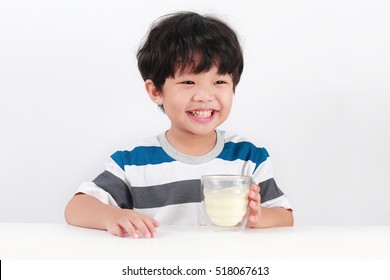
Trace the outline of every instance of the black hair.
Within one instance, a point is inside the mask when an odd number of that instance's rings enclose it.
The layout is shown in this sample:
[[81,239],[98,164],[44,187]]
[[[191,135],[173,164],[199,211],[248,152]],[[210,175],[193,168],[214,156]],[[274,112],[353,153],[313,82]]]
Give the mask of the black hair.
[[161,17],[152,24],[145,40],[138,50],[137,54],[138,66],[141,75],[144,80],[151,79],[156,87],[157,91],[161,91],[167,77],[175,77],[176,71],[184,71],[186,67],[190,66],[194,73],[199,73],[206,72],[214,66],[218,67],[219,74],[228,74],[232,75],[233,85],[233,91],[239,82],[243,69],[243,56],[241,47],[237,36],[235,32],[228,24],[213,16],[203,16],[197,13],[191,12],[179,12]]

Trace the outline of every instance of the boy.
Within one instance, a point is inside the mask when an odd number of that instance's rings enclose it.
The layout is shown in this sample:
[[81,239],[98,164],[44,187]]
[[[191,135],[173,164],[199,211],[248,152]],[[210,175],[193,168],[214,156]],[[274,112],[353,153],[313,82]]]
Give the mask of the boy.
[[200,176],[210,174],[239,174],[252,176],[254,181],[249,194],[249,213],[247,227],[293,226],[292,210],[282,191],[277,187],[272,175],[272,168],[267,151],[263,148],[259,148],[244,138],[217,129],[229,116],[234,93],[243,69],[243,58],[242,51],[235,32],[226,24],[217,18],[205,16],[190,12],[181,12],[163,17],[152,26],[145,41],[139,50],[137,56],[139,69],[144,80],[146,90],[151,100],[159,106],[170,120],[171,126],[166,132],[131,147],[126,151],[118,151],[111,156],[106,163],[106,170],[91,182],[83,183],[66,207],[65,214],[67,222],[74,225],[107,230],[113,235],[138,237],[137,232],[147,238],[156,236],[156,229],[160,224],[203,224],[201,212]]

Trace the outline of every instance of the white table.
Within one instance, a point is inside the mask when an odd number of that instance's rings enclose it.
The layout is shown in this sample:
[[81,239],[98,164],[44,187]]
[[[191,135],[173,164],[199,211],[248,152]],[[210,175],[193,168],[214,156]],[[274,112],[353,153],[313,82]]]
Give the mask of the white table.
[[81,260],[88,259],[92,260],[107,259],[117,260],[122,259],[147,260],[156,259],[170,260],[174,259],[189,260],[266,260],[341,260],[345,259],[356,260],[390,260],[390,227],[303,227],[260,229],[246,229],[242,232],[215,232],[206,227],[172,226],[161,226],[158,230],[158,237],[150,239],[140,239],[122,238],[114,236],[105,231],[75,227],[65,224],[4,223],[0,223],[0,259],[16,260],[21,259],[77,259]]

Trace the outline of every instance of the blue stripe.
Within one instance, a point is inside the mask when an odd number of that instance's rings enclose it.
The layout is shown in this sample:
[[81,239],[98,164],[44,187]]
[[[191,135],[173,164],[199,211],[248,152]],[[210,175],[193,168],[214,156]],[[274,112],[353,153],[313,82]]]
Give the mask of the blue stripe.
[[246,161],[251,161],[256,164],[255,171],[257,167],[269,157],[269,155],[266,149],[257,147],[249,142],[240,142],[236,143],[232,142],[227,142],[224,147],[218,158],[229,161],[239,160],[238,159]]
[[[124,171],[124,166],[129,165],[141,166],[151,164],[158,164],[176,161],[166,153],[161,147],[152,146],[142,147],[135,147],[132,151],[119,151],[113,154],[111,157]],[[238,159],[246,161],[253,161],[256,165],[255,169],[270,156],[265,148],[259,148],[249,142],[241,142],[237,143],[231,142],[226,142],[222,151],[217,158],[229,161],[233,161]]]
[[128,165],[132,165],[141,166],[151,164],[160,164],[166,162],[171,162],[175,160],[165,153],[165,151],[160,147],[150,146],[144,147],[140,146],[142,147],[137,147],[130,151],[119,151],[113,154],[111,157],[124,171],[124,166]]

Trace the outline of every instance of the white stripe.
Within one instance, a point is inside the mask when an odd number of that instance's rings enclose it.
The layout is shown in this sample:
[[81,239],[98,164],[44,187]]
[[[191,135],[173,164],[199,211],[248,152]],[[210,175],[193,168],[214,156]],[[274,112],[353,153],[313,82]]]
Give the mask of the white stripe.
[[111,195],[107,192],[101,188],[96,185],[95,183],[91,182],[85,182],[81,184],[76,193],[84,193],[92,196],[96,198],[102,202],[102,203],[115,206],[119,206],[118,205]]
[[287,199],[284,195],[279,197],[278,197],[274,199],[267,201],[263,203],[262,202],[262,206],[266,208],[270,208],[281,207],[287,209],[292,209],[292,208]]
[[263,182],[269,179],[273,178],[273,172],[272,163],[269,157],[268,157],[266,161],[262,162],[256,170],[256,172],[252,175],[253,177],[254,182],[258,183]]
[[206,225],[203,212],[202,203],[186,203],[184,204],[169,205],[163,207],[143,209],[133,209],[138,212],[155,219],[161,224],[168,225]]
[[114,175],[121,179],[126,183],[126,175],[122,168],[110,157],[110,159],[109,157],[105,163],[105,169],[110,172]]

